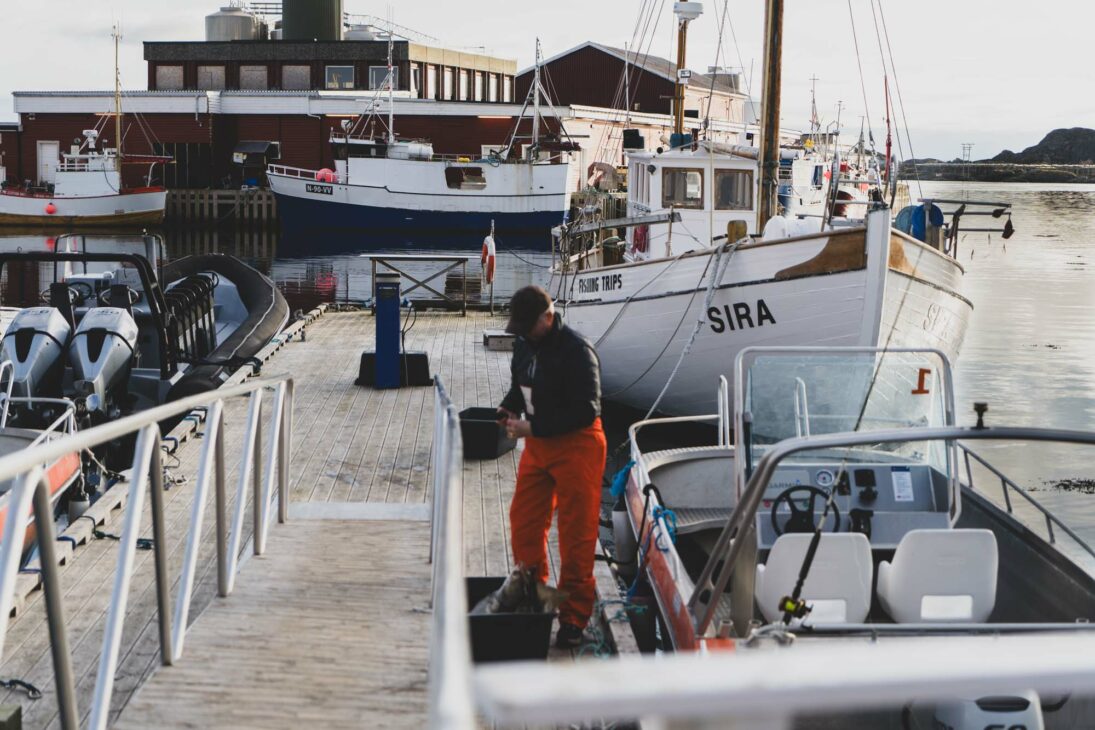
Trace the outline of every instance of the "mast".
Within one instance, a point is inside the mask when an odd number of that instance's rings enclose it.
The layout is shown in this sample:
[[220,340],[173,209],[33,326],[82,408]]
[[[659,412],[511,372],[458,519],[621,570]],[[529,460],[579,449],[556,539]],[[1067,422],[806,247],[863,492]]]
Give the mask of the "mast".
[[765,18],[765,64],[762,111],[760,162],[760,183],[757,232],[762,232],[767,221],[776,215],[778,200],[778,173],[780,160],[779,129],[782,42],[783,0],[767,0]]
[[625,126],[630,126],[630,110],[631,112],[629,78],[630,74],[629,67],[629,52],[628,45],[625,41],[624,47],[625,53],[624,83],[625,89]]
[[388,95],[388,143],[392,145],[395,141],[394,126],[394,82],[393,53],[394,27],[389,16],[389,34],[387,52],[387,73]]
[[888,77],[884,77],[885,105],[886,107],[885,112],[886,128],[887,132],[885,145],[886,149],[885,176],[885,182],[888,187],[890,183],[891,171],[892,147],[891,123],[890,114],[890,100],[888,86]]
[[540,130],[541,104],[541,83],[540,79],[541,69],[541,48],[540,39],[536,38],[535,63],[533,85],[532,89],[533,95],[533,115],[532,138],[532,159],[535,160],[538,155],[538,150]]
[[114,66],[115,74],[115,92],[114,96],[115,108],[115,162],[117,171],[121,174],[122,158],[122,125],[121,102],[119,58],[119,43],[121,36],[119,26],[116,24],[113,29],[112,35],[114,40],[115,60]]
[[677,78],[675,87],[674,110],[674,131],[669,145],[674,148],[683,146],[686,142],[684,138],[684,113],[685,91],[690,73],[686,68],[687,28],[689,23],[699,17],[702,13],[702,2],[675,2],[674,12],[678,20]]

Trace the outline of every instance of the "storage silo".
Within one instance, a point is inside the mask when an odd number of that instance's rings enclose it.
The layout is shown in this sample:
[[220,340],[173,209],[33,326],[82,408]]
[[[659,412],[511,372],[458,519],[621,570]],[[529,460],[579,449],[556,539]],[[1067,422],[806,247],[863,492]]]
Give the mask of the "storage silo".
[[341,0],[282,0],[282,38],[287,41],[336,41],[342,39],[343,16]]
[[257,33],[257,25],[255,16],[239,8],[233,7],[223,7],[219,11],[206,16],[206,41],[220,41],[255,40]]

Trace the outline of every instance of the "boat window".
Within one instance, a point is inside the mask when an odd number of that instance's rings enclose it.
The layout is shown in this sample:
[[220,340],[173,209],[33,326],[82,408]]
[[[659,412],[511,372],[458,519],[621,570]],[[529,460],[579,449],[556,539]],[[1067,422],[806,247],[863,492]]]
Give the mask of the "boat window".
[[753,176],[751,171],[745,170],[716,170],[715,175],[715,209],[720,210],[751,210],[753,206]]
[[508,103],[512,102],[513,98],[513,78],[509,76],[505,76],[503,86],[503,102]]
[[156,83],[156,88],[160,90],[180,90],[185,88],[184,85],[183,66],[179,65],[157,65],[155,73]]
[[474,95],[473,99],[476,101],[480,101],[484,100],[484,81],[482,72],[475,72],[474,79]]
[[662,207],[692,208],[703,209],[703,170],[697,169],[664,168],[662,179]]
[[446,167],[445,174],[447,186],[451,189],[472,190],[479,190],[486,187],[486,182],[482,167]]
[[[388,75],[388,70],[387,66],[369,66],[369,90],[387,90],[386,80]],[[394,67],[391,69],[393,88],[398,88],[398,68]]]
[[268,82],[268,70],[266,66],[262,65],[241,65],[239,72],[239,88],[243,90],[267,90],[269,85]]
[[325,88],[331,90],[346,90],[354,88],[354,68],[351,66],[326,66]]
[[427,65],[426,86],[426,98],[431,99],[437,99],[438,75],[438,71],[437,66],[431,65]]
[[499,89],[498,78],[498,74],[489,74],[488,81],[489,96],[488,100],[491,102],[495,102],[499,101],[498,95]]
[[411,86],[410,90],[412,98],[420,98],[422,89],[421,76],[421,67],[417,64],[411,64]]
[[453,69],[446,66],[443,70],[442,98],[446,100],[452,99],[453,91]]
[[225,67],[222,65],[199,65],[197,68],[197,89],[202,90],[225,90]]

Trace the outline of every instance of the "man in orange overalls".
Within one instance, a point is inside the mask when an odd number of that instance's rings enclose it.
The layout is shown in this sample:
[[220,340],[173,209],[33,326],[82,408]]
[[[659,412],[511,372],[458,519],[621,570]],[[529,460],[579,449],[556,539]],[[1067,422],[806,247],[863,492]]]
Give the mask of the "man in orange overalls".
[[593,571],[599,522],[602,479],[606,454],[606,442],[600,419],[600,366],[593,344],[562,323],[546,290],[531,285],[516,292],[511,302],[511,318],[506,331],[517,335],[511,367],[512,384],[498,411],[510,435],[525,439],[525,448],[520,461],[515,492],[510,509],[511,541],[515,564],[524,568],[538,567],[542,582],[548,578],[547,542],[553,511],[558,510],[559,549],[561,558],[559,589],[569,595],[559,609],[560,624],[555,643],[561,648],[578,647],[592,612],[595,595]]

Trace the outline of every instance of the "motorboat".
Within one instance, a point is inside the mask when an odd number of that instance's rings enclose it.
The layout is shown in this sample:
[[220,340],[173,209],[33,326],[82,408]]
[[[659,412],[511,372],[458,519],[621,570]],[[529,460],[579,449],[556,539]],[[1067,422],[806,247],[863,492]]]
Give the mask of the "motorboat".
[[[1051,465],[1062,444],[1095,447],[1095,433],[990,425],[987,404],[976,404],[976,426],[958,427],[949,357],[938,349],[823,348],[747,348],[735,358],[732,400],[726,379],[719,384],[717,413],[636,422],[630,429],[631,459],[614,519],[618,562],[633,569],[632,596],[650,590],[662,619],[664,648],[682,652],[786,650],[787,671],[794,671],[794,645],[813,643],[831,647],[836,661],[842,646],[928,636],[939,641],[939,661],[945,664],[948,637],[1091,630],[1095,610],[1095,549],[1008,473],[1013,465]],[[1095,697],[1040,697],[1023,687],[1002,687],[996,697],[954,697],[952,702],[923,705],[914,697],[871,720],[871,727],[1018,727],[1080,727],[1095,721]],[[715,445],[644,452],[639,441],[643,431],[660,424],[675,426],[687,420],[718,424]]]
[[14,398],[30,400],[11,403],[10,424],[37,429],[50,423],[71,403],[78,429],[221,386],[231,373],[247,363],[281,331],[288,319],[288,305],[271,280],[236,258],[223,255],[198,255],[167,262],[158,236],[136,237],[132,243],[82,236],[67,236],[48,240],[44,250],[0,249],[0,275],[5,283],[5,304],[19,307],[3,335],[0,359],[12,362],[9,382]]

